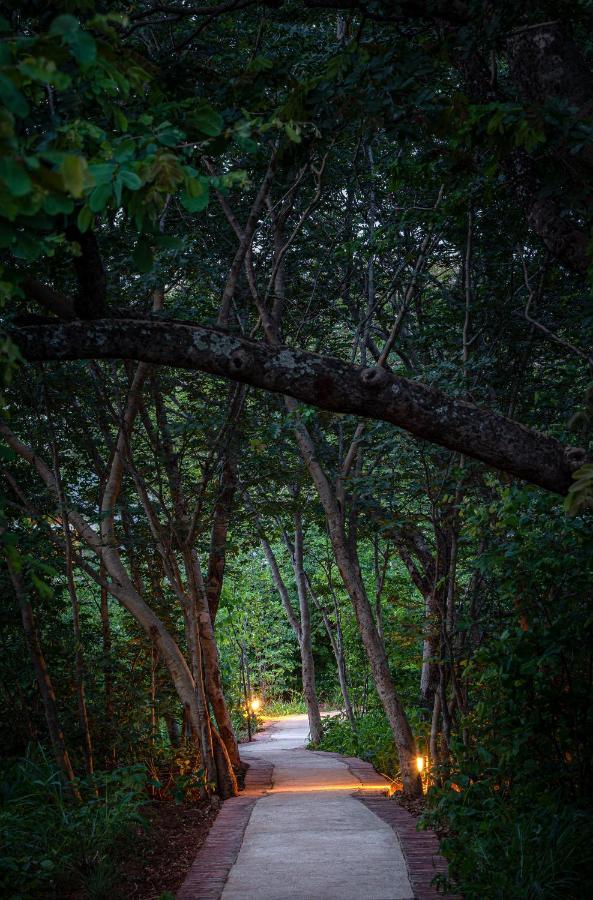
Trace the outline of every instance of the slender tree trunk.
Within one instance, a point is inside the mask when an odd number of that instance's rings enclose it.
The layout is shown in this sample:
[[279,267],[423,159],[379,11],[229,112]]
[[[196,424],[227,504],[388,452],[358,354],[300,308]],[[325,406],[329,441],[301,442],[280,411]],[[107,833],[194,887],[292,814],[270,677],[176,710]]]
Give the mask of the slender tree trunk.
[[[69,511],[70,521],[82,539],[104,564],[109,579],[108,590],[127,610],[142,627],[150,641],[154,641],[167,668],[179,697],[187,712],[193,734],[198,738],[204,727],[202,718],[207,709],[201,706],[196,685],[183,654],[166,627],[138,592],[121,560],[118,550],[118,542],[114,526],[114,511],[120,489],[127,438],[134,420],[140,390],[147,368],[141,364],[137,369],[131,387],[101,505],[100,536],[74,508]],[[2,425],[1,429],[10,446],[33,467],[57,499],[58,493],[54,475],[44,461],[13,434],[7,426]],[[216,782],[216,774],[211,753],[206,749],[206,755],[202,757],[209,781]]]
[[151,741],[154,745],[157,733],[157,714],[156,707],[157,687],[156,674],[158,662],[158,652],[153,644],[151,648],[151,655],[150,659],[151,665],[151,686],[150,690],[151,704]]
[[[318,461],[310,435],[302,423],[297,419],[295,434],[301,454],[315,485],[326,515],[330,539],[344,586],[351,600],[359,629],[377,691],[393,733],[399,758],[404,791],[409,797],[420,797],[422,793],[422,781],[416,769],[416,744],[403,707],[396,692],[390,670],[385,647],[380,637],[362,580],[357,558],[345,535],[341,511],[331,487]],[[296,401],[286,398],[287,410],[298,417]]]
[[441,585],[438,581],[432,585],[430,592],[425,595],[424,602],[425,608],[424,625],[423,653],[420,686],[420,692],[422,700],[427,703],[431,702],[438,687],[438,663],[440,642],[439,638],[440,630],[440,607],[443,602],[436,598],[443,593]]
[[295,535],[294,552],[292,556],[300,610],[300,626],[299,641],[301,660],[303,689],[308,715],[311,743],[318,744],[322,741],[323,729],[316,690],[314,661],[312,649],[311,621],[303,558],[303,540],[302,517],[299,509],[295,513]]
[[203,672],[203,664],[197,619],[197,612],[190,596],[183,609],[186,642],[193,681],[193,698],[195,705],[195,719],[191,715],[191,707],[187,705],[187,711],[192,733],[199,744],[201,751],[203,764],[209,780],[217,781],[212,739]]
[[322,618],[336,663],[339,684],[344,703],[344,710],[353,730],[357,728],[351,702],[346,667],[346,661],[343,646],[343,639],[338,604],[330,577],[330,587],[332,591],[334,605],[335,629],[332,625],[322,602],[318,600],[307,577],[307,584],[309,593],[315,606]]
[[44,655],[31,604],[21,574],[9,560],[8,568],[20,609],[24,633],[42,701],[51,744],[57,766],[61,771],[70,792],[77,800],[81,798],[75,783],[75,777],[66,746],[62,729],[59,720],[55,693]]
[[349,722],[353,730],[357,728],[351,702],[347,678],[345,658],[342,650],[339,650],[336,655],[337,670],[339,683],[344,703],[344,709]]
[[73,617],[73,625],[75,644],[75,679],[77,698],[79,724],[83,740],[83,747],[87,774],[92,776],[94,769],[93,748],[87,708],[84,678],[84,663],[78,599],[73,575],[71,555],[67,553],[66,560],[68,584],[71,601]]
[[[115,764],[116,754],[114,742],[115,735],[114,724],[113,681],[111,628],[108,601],[108,590],[101,584],[100,589],[100,606],[102,641],[104,698],[104,703],[107,743],[111,743],[110,754],[110,762]],[[101,561],[100,570],[100,576],[103,580],[106,574],[104,565]]]
[[84,665],[83,642],[80,624],[80,608],[74,575],[72,547],[72,538],[68,516],[67,506],[60,469],[58,446],[53,427],[53,419],[48,407],[47,392],[44,385],[46,408],[52,441],[53,468],[58,498],[64,543],[64,556],[68,591],[71,603],[75,651],[75,687],[77,699],[79,726],[82,739],[87,774],[92,776],[94,769],[93,748],[86,701],[84,677]]
[[210,614],[213,626],[215,622],[222,589],[226,560],[226,543],[236,488],[236,474],[234,461],[229,452],[224,460],[217,501],[214,510],[206,586]]

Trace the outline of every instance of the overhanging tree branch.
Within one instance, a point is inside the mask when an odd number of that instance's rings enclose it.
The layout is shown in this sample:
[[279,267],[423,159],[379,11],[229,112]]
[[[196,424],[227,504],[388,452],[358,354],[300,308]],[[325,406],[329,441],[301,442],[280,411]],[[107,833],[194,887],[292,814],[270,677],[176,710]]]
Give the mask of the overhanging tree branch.
[[503,416],[379,368],[362,368],[337,359],[283,346],[271,347],[221,330],[192,324],[123,318],[33,325],[10,329],[10,334],[25,358],[32,361],[61,361],[79,359],[129,359],[205,372],[288,396],[323,409],[385,421],[404,429],[414,436],[467,455],[498,469],[554,492],[564,495],[572,482],[572,473],[587,460],[584,449],[565,446],[554,438],[539,433]]

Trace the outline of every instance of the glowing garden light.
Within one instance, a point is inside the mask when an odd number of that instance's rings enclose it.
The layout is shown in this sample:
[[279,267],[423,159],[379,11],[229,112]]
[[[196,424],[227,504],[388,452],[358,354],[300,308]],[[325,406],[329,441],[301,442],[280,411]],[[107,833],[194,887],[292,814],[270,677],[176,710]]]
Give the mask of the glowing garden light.
[[256,713],[261,707],[262,703],[261,699],[257,698],[258,697],[253,697],[249,702],[249,708],[252,713]]
[[424,760],[423,756],[417,756],[416,759],[416,764],[418,773],[420,774],[423,772],[424,766]]

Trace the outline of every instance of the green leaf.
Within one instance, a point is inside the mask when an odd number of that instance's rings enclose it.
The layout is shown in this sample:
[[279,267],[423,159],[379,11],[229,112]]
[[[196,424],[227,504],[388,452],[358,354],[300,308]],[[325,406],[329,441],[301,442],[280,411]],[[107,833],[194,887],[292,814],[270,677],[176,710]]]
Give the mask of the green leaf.
[[285,123],[285,131],[290,140],[296,143],[300,143],[302,141],[300,127],[291,123]]
[[221,115],[217,112],[207,103],[203,103],[193,110],[189,118],[190,123],[205,135],[215,137],[221,133],[223,125],[223,120]]
[[79,229],[82,233],[85,233],[91,225],[93,220],[93,215],[88,205],[84,205],[81,209],[78,215],[77,220],[77,225]]
[[73,34],[81,28],[79,22],[73,15],[63,14],[54,19],[50,27],[49,32],[50,35],[55,35],[68,36]]
[[142,181],[138,175],[134,172],[130,170],[125,170],[121,169],[120,176],[123,183],[129,190],[136,191],[142,187]]
[[74,208],[74,201],[66,197],[58,195],[50,195],[43,201],[43,210],[49,215],[68,214],[72,212]]
[[17,89],[14,84],[7,76],[0,74],[0,101],[2,101],[8,110],[21,118],[26,118],[29,114],[29,106],[23,95]]
[[119,172],[115,179],[114,184],[114,191],[117,205],[120,206],[122,199],[123,181],[121,175]]
[[119,107],[114,107],[113,112],[114,119],[119,129],[125,133],[128,129],[128,119]]
[[88,65],[94,61],[96,57],[96,44],[93,38],[88,32],[82,31],[78,31],[67,40],[71,52],[74,57],[80,64],[84,66]]
[[189,212],[200,212],[204,210],[208,204],[208,195],[206,194],[201,197],[192,197],[185,191],[181,194],[180,201],[184,208]]
[[63,160],[60,169],[66,190],[76,198],[80,198],[84,191],[86,177],[88,170],[86,160],[83,156],[67,155]]
[[140,273],[147,273],[153,268],[154,260],[152,250],[146,237],[141,237],[138,241],[132,255],[132,260]]
[[27,260],[34,260],[44,254],[44,246],[43,242],[27,233],[17,233],[15,246],[13,248],[13,253],[15,257]]
[[96,185],[106,184],[112,181],[115,169],[114,164],[110,163],[104,164],[91,164],[89,167],[89,171]]
[[24,168],[17,163],[14,159],[6,158],[0,160],[0,176],[6,184],[11,194],[16,197],[20,197],[24,196],[31,190],[32,182]]
[[186,179],[186,189],[181,195],[180,200],[185,209],[189,212],[199,212],[205,209],[209,201],[209,181],[203,178],[190,177]]
[[104,209],[112,195],[112,187],[110,183],[97,186],[92,192],[88,200],[88,204],[92,212],[98,213]]

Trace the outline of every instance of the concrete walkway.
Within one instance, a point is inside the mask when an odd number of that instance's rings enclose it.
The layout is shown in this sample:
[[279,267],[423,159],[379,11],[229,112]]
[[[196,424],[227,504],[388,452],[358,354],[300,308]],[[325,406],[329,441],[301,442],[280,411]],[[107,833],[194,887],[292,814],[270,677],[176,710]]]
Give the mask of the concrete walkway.
[[[273,721],[252,744],[241,745],[241,754],[247,763],[252,758],[265,759],[273,765],[273,789],[257,800],[244,834],[241,848],[224,887],[221,900],[411,900],[414,896],[400,844],[394,830],[352,795],[364,786],[343,760],[330,754],[310,752],[304,749],[309,734],[306,715],[296,715]],[[378,776],[376,784],[365,783],[364,791],[385,789],[386,782]]]

